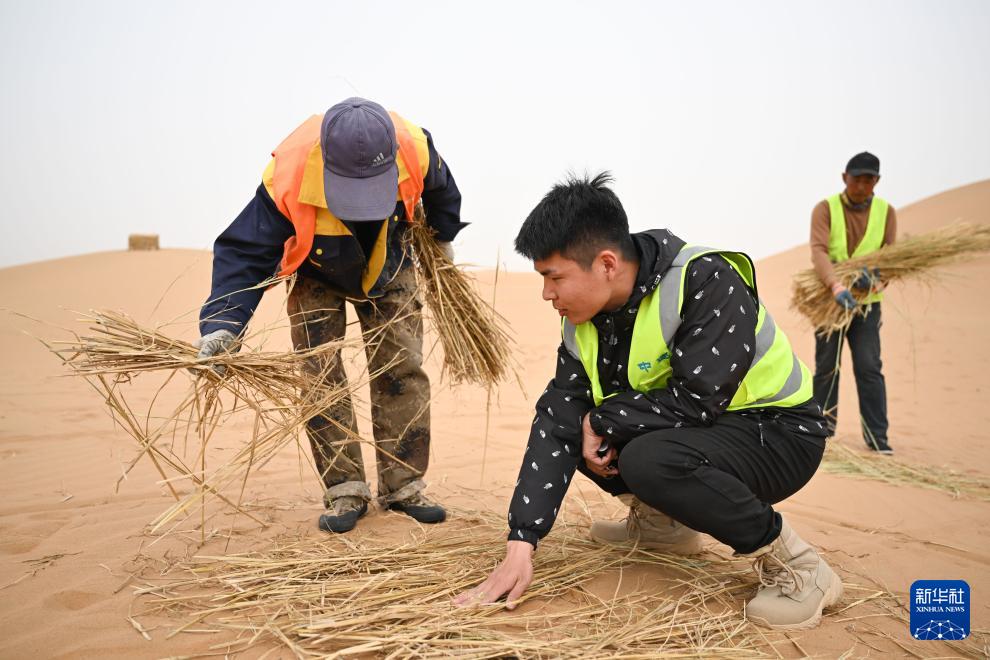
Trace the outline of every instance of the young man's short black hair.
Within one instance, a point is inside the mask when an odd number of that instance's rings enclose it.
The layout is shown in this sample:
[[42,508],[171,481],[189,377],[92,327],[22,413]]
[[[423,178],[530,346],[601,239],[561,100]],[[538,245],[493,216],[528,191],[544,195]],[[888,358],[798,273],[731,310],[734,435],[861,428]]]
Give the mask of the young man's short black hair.
[[595,258],[601,250],[610,248],[619,251],[625,259],[634,260],[637,256],[629,230],[627,216],[617,196],[608,186],[613,180],[610,172],[604,171],[591,178],[587,175],[580,179],[571,173],[564,182],[555,185],[526,218],[515,240],[515,250],[533,261],[546,259],[555,253],[576,262],[585,270],[589,269]]

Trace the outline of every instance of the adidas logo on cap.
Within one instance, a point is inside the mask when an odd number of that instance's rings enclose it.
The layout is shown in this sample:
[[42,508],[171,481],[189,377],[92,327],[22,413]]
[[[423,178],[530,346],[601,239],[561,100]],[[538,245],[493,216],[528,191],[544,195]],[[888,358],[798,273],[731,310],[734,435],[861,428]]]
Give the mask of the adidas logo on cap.
[[380,152],[373,160],[371,164],[373,166],[380,166],[385,164],[385,158],[384,153]]

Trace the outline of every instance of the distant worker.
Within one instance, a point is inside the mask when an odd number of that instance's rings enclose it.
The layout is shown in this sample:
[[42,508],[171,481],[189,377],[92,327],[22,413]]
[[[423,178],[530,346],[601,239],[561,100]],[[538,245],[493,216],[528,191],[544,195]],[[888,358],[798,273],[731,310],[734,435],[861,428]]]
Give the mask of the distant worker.
[[823,408],[830,434],[834,435],[838,412],[840,357],[844,339],[848,338],[858,394],[862,429],[868,448],[881,454],[893,454],[889,441],[886,392],[882,369],[880,339],[882,273],[875,269],[865,269],[853,283],[852,288],[870,292],[860,303],[836,278],[832,264],[869,254],[896,241],[896,210],[884,200],[874,195],[874,189],[880,178],[878,157],[863,151],[850,159],[842,176],[845,190],[818,203],[812,211],[810,242],[813,266],[823,283],[831,289],[837,304],[848,310],[862,306],[845,331],[829,334],[816,329],[816,370],[814,378],[815,398]]
[[[345,301],[351,300],[365,335],[369,372],[380,370],[396,357],[401,358],[371,382],[371,410],[378,468],[378,494],[384,505],[428,524],[445,520],[446,510],[423,495],[430,443],[430,384],[422,365],[422,304],[417,298],[416,275],[403,237],[420,198],[428,221],[449,257],[453,257],[450,243],[464,225],[460,220],[461,196],[449,169],[436,151],[430,133],[375,103],[355,96],[304,122],[275,149],[254,198],[215,242],[212,291],[200,314],[200,358],[211,357],[236,345],[260,301],[264,288],[252,288],[274,275],[298,274],[288,300],[292,342],[297,351],[345,338]],[[308,422],[307,431],[316,465],[325,487],[325,512],[318,523],[329,532],[348,532],[365,513],[372,495],[366,479],[350,397]],[[326,379],[329,386],[346,386],[346,374],[338,354]],[[368,345],[368,333],[384,327],[379,343]]]

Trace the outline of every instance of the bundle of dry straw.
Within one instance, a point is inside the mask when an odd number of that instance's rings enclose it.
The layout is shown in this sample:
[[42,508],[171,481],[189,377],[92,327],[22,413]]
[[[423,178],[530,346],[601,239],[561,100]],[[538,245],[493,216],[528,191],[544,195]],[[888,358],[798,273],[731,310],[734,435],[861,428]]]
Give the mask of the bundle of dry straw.
[[430,312],[433,326],[439,335],[444,352],[444,371],[452,384],[471,383],[489,387],[506,377],[511,369],[511,339],[505,319],[480,297],[467,274],[450,261],[434,237],[434,231],[426,223],[422,205],[417,205],[409,234],[424,296]]
[[[870,291],[851,288],[852,283],[859,277],[864,268],[879,269],[884,282],[889,283],[911,278],[932,278],[934,269],[945,265],[954,264],[990,249],[990,225],[976,225],[965,223],[956,223],[934,231],[906,238],[891,246],[884,247],[874,253],[835,264],[835,273],[840,282],[847,287],[857,300],[863,300]],[[864,306],[848,311],[837,305],[829,288],[824,285],[812,268],[797,274],[794,279],[791,306],[803,314],[815,328],[829,334],[846,329],[855,315],[864,313]]]
[[[149,458],[175,503],[151,523],[152,532],[188,519],[195,510],[200,512],[199,528],[205,528],[207,497],[262,524],[266,524],[240,506],[249,474],[262,466],[287,444],[295,441],[307,421],[343,399],[378,373],[368,373],[362,381],[343,387],[328,385],[324,378],[348,341],[332,342],[299,352],[264,352],[259,349],[225,353],[200,361],[193,344],[168,337],[157,329],[144,328],[123,313],[97,310],[86,317],[90,333],[68,341],[46,342],[49,348],[102,395],[114,420],[138,443],[140,451],[124,470],[117,487],[144,455]],[[251,435],[220,465],[207,467],[207,449],[218,425],[242,413],[253,419]],[[147,378],[156,371],[161,377],[152,383],[153,394],[139,405],[130,401],[126,387],[141,375]],[[235,495],[224,490],[238,483],[240,492]],[[199,441],[189,450],[189,437]],[[223,366],[223,376],[212,368]],[[374,331],[368,341],[376,340]],[[361,442],[357,436],[348,441]]]
[[533,584],[522,600],[532,602],[506,616],[500,604],[463,609],[452,606],[451,597],[481,582],[504,553],[504,521],[491,515],[456,510],[456,520],[440,529],[425,529],[398,543],[375,536],[284,539],[264,552],[199,557],[181,566],[184,576],[165,575],[136,590],[145,606],[137,616],[165,614],[185,621],[168,636],[185,631],[228,633],[208,649],[214,653],[260,652],[275,645],[298,657],[504,658],[669,657],[759,657],[763,635],[740,615],[740,603],[754,585],[748,562],[703,562],[636,549],[601,546],[588,540],[585,527],[559,521],[553,535],[542,542],[536,560]]

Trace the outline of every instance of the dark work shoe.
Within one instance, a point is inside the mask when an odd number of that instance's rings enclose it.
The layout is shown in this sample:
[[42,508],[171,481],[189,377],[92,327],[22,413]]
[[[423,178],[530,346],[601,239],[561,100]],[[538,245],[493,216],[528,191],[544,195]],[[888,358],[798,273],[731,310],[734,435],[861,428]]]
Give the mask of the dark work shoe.
[[868,449],[882,455],[893,455],[894,451],[886,441],[887,440],[879,440],[874,443],[867,443]]
[[420,492],[416,492],[415,494],[403,500],[392,502],[388,505],[389,509],[403,512],[421,523],[427,523],[429,524],[443,522],[446,518],[446,511],[442,506],[429,500]]
[[358,497],[344,496],[334,499],[333,509],[327,513],[320,516],[319,523],[319,529],[333,533],[343,533],[352,530],[359,519],[367,513],[367,502]]

